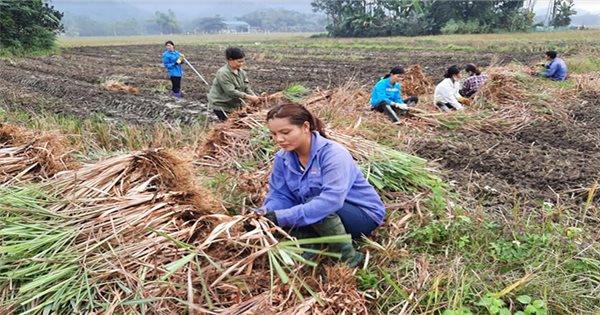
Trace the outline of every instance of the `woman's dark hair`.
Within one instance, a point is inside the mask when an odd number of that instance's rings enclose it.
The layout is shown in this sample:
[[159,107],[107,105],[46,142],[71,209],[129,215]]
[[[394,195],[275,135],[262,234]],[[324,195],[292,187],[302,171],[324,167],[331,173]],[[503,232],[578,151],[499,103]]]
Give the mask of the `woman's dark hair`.
[[309,111],[303,106],[299,104],[289,103],[282,103],[272,108],[267,114],[266,120],[268,121],[277,118],[285,118],[289,119],[290,123],[297,126],[303,126],[305,122],[309,122],[310,131],[317,131],[323,137],[327,138],[322,121],[316,117]]
[[475,75],[480,75],[481,73],[480,69],[478,68],[473,64],[469,64],[465,67],[465,71],[467,72],[471,72],[477,74]]
[[174,46],[176,45],[172,42],[174,41],[169,40],[165,42],[165,46],[169,44],[173,45]]
[[460,73],[460,69],[456,65],[452,65],[454,66],[449,67],[444,75],[444,78],[451,78],[452,76]]
[[385,79],[389,77],[393,74],[404,74],[405,72],[404,68],[400,66],[396,66],[391,69],[390,72],[383,77]]
[[230,47],[225,50],[225,56],[227,60],[236,60],[240,59],[245,58],[245,54],[244,53],[240,48],[234,47]]
[[557,52],[555,51],[548,51],[544,54],[547,56],[551,58],[551,59],[555,59],[557,56]]

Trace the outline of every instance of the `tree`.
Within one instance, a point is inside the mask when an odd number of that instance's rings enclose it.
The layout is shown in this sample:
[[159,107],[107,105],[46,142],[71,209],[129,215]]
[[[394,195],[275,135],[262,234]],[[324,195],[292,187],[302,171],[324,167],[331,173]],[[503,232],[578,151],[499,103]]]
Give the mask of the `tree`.
[[5,49],[9,49],[15,52],[42,50],[51,49],[54,45],[57,34],[63,30],[61,21],[63,14],[55,9],[43,0],[24,0],[20,1],[0,0],[0,48]]
[[172,34],[181,33],[181,30],[179,26],[174,12],[170,9],[165,13],[158,11],[154,12],[156,17],[155,22],[158,26],[160,30],[161,34]]
[[211,33],[216,33],[222,30],[225,26],[224,22],[224,18],[219,15],[213,17],[207,17],[195,19],[192,23],[194,33],[200,32]]
[[554,7],[556,11],[553,19],[551,25],[555,28],[569,26],[571,22],[571,16],[577,14],[577,11],[573,10],[574,4],[573,0],[555,0]]
[[325,24],[322,17],[314,14],[305,14],[291,10],[281,9],[265,9],[254,11],[237,18],[238,20],[246,22],[252,26],[267,31],[292,32],[319,32],[324,30]]
[[377,36],[406,35],[410,36],[430,34],[438,34],[442,32],[475,33],[482,33],[500,30],[524,30],[531,26],[532,18],[527,10],[522,10],[525,0],[453,1],[441,0],[313,0],[311,3],[315,11],[323,11],[328,17],[328,24],[327,29],[332,36]]

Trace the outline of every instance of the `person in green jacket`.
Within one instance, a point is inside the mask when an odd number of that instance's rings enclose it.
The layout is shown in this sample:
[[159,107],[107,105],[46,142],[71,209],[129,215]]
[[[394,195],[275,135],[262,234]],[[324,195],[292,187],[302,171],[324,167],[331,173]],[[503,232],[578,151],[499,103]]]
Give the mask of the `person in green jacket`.
[[208,95],[209,106],[221,121],[226,120],[229,114],[238,109],[242,108],[245,103],[257,103],[260,99],[251,89],[247,75],[245,71],[241,69],[245,62],[245,54],[240,48],[234,47],[228,47],[225,52],[225,56],[227,60],[227,64],[220,68],[217,72]]

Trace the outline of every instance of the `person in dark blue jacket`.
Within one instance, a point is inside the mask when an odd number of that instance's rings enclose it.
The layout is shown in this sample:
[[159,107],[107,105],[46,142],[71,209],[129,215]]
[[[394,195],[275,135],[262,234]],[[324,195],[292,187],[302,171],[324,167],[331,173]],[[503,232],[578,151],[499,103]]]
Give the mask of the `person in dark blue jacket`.
[[414,106],[418,101],[418,97],[412,96],[404,100],[401,97],[401,90],[400,81],[405,71],[402,67],[398,66],[391,69],[389,73],[375,85],[372,91],[370,102],[371,106],[371,110],[375,110],[379,112],[384,112],[389,115],[394,123],[399,124],[400,120],[398,114],[402,115],[406,114],[409,106]]
[[172,84],[172,88],[171,95],[180,98],[182,97],[181,90],[181,81],[183,73],[182,66],[185,56],[176,50],[175,49],[175,44],[170,40],[165,43],[166,50],[162,56],[163,65],[168,71]]
[[[292,235],[299,237],[307,237],[341,235],[349,234],[354,238],[368,235],[383,222],[385,211],[381,198],[367,180],[347,149],[340,144],[327,138],[323,130],[322,122],[301,105],[289,103],[277,105],[267,113],[267,124],[274,140],[281,149],[275,156],[273,168],[269,183],[269,191],[262,208],[256,209],[276,224],[289,230]],[[341,259],[351,267],[356,267],[364,260],[364,254],[356,251],[351,242],[329,245],[329,251],[341,253]]]

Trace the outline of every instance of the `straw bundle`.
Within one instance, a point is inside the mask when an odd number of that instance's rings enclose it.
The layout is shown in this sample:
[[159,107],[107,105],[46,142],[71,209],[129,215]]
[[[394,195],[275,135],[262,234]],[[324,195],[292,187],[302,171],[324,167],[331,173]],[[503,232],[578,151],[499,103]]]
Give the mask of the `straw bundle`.
[[107,90],[113,92],[122,92],[126,93],[137,94],[139,90],[137,89],[139,88],[132,87],[123,82],[128,78],[124,76],[112,76],[107,78],[103,83],[102,81],[102,86]]
[[420,65],[411,65],[402,77],[402,91],[404,95],[411,96],[418,96],[433,93],[434,86],[431,78],[424,73]]
[[1,124],[0,127],[0,183],[6,185],[19,181],[37,181],[50,177],[59,172],[67,169],[76,167],[75,161],[71,158],[66,139],[54,133],[42,134],[33,133],[17,127]]

